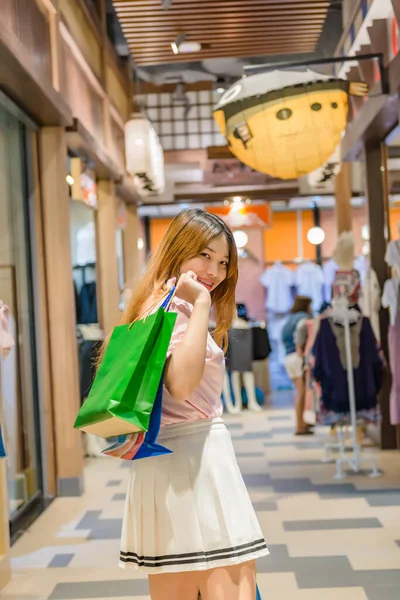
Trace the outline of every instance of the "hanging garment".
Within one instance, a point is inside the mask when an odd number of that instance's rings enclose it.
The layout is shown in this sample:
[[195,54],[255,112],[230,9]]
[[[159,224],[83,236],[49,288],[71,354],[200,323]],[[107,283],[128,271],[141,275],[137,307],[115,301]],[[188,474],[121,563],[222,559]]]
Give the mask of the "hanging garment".
[[229,329],[228,334],[229,342],[227,356],[227,371],[237,371],[241,373],[252,371],[253,349],[253,338],[251,329]]
[[80,323],[85,324],[90,324],[98,322],[97,306],[97,298],[96,283],[94,282],[83,284],[79,297],[79,305]]
[[360,255],[355,258],[354,263],[354,269],[358,272],[360,277],[361,285],[365,284],[364,283],[367,272],[370,266],[370,262],[368,258],[364,255]]
[[324,277],[324,298],[327,303],[330,303],[332,298],[332,287],[335,277],[336,272],[339,268],[336,262],[332,259],[331,259],[325,263],[322,268]]
[[392,425],[400,425],[400,310],[397,311],[394,324],[391,324],[389,328],[389,353],[390,365],[392,376],[392,384],[390,398],[390,421]]
[[5,358],[8,354],[11,349],[15,344],[14,340],[11,334],[9,322],[10,311],[8,306],[6,305],[0,300],[0,356]]
[[288,312],[292,306],[293,302],[292,288],[293,284],[293,274],[291,270],[277,262],[274,266],[266,270],[260,278],[260,282],[267,289],[266,306],[267,311],[271,311],[278,314],[284,314]]
[[[334,323],[331,318],[321,320],[319,329],[313,349],[314,360],[313,377],[321,385],[322,393],[321,400],[325,410],[340,413],[349,413],[349,400],[347,374],[343,364],[343,354],[339,349],[341,335],[339,331],[342,327]],[[374,409],[377,405],[377,399],[382,380],[382,372],[383,362],[369,319],[361,317],[359,325],[355,324],[350,326],[351,343],[353,358],[355,365],[353,369],[356,403],[357,411]]]
[[306,261],[298,267],[294,273],[294,283],[298,295],[307,296],[312,299],[312,306],[313,312],[318,312],[322,306],[323,300],[324,276],[322,268],[318,265],[310,261]]
[[370,267],[369,267],[365,275],[362,287],[362,294],[360,300],[360,306],[364,315],[370,319],[371,323],[376,339],[380,341],[379,311],[381,306],[381,291],[376,272]]
[[382,298],[382,306],[385,308],[389,308],[390,325],[394,326],[396,321],[397,316],[400,306],[399,307],[400,287],[400,278],[392,278],[385,281],[384,288]]
[[398,272],[400,272],[400,240],[394,240],[389,242],[386,249],[385,260],[388,266],[397,268]]

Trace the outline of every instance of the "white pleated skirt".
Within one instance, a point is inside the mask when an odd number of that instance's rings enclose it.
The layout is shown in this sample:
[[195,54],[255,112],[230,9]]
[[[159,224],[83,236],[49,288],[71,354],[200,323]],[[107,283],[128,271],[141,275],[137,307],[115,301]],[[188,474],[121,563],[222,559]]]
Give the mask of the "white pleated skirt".
[[233,565],[256,559],[269,553],[248,493],[238,466],[230,434],[221,418],[202,420],[167,426],[162,429],[158,441],[174,452],[172,454],[134,461],[126,500],[121,542],[120,565],[123,569],[129,567],[151,574],[204,570]]

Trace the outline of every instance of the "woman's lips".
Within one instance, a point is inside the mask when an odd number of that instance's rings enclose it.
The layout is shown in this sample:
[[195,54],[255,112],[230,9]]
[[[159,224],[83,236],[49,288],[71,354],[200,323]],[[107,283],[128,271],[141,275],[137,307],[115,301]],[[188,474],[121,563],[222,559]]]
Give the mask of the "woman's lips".
[[212,289],[213,285],[214,284],[205,281],[199,278],[198,277],[198,282],[200,283],[210,291]]

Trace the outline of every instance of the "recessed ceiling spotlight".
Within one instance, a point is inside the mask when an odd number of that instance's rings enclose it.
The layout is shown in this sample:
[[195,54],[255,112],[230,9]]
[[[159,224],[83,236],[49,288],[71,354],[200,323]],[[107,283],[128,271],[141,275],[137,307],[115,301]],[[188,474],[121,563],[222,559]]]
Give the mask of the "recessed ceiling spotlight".
[[193,53],[198,52],[200,51],[202,46],[199,42],[191,41],[185,41],[180,44],[178,48],[180,53]]
[[218,87],[216,91],[217,91],[218,94],[223,94],[225,92],[225,88],[221,87]]

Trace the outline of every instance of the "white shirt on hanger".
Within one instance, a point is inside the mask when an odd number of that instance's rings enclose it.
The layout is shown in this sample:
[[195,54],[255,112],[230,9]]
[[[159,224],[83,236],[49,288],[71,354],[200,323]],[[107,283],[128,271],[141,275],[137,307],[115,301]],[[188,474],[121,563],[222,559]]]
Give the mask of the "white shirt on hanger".
[[95,228],[94,222],[89,222],[83,227],[79,229],[76,235],[76,252],[77,264],[82,265],[89,263],[96,263],[96,251]]
[[332,298],[332,288],[336,273],[339,268],[336,262],[332,259],[331,259],[325,263],[322,268],[323,270],[325,285],[324,294],[324,298],[326,302],[330,303]]
[[400,240],[395,240],[388,243],[386,250],[385,258],[385,262],[391,267],[397,267],[397,269],[400,273]]
[[365,275],[364,282],[362,286],[362,294],[359,303],[364,316],[369,318],[376,338],[379,342],[380,340],[379,312],[381,305],[381,290],[376,272],[370,266]]
[[261,284],[267,289],[266,308],[268,310],[280,314],[286,313],[291,309],[293,302],[291,288],[293,285],[293,275],[292,271],[277,261],[272,267],[268,269],[261,275],[260,280]]
[[400,278],[392,278],[385,281],[384,288],[382,298],[382,306],[385,308],[389,308],[390,319],[390,323],[393,327],[396,321],[397,312],[399,309],[399,307]]
[[297,292],[299,295],[311,297],[312,301],[312,307],[314,312],[319,311],[323,302],[323,296],[324,274],[321,267],[311,261],[304,261],[296,270],[294,274],[294,282]]

